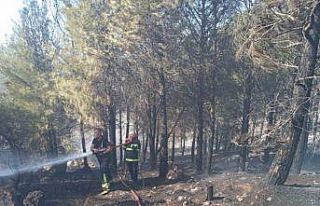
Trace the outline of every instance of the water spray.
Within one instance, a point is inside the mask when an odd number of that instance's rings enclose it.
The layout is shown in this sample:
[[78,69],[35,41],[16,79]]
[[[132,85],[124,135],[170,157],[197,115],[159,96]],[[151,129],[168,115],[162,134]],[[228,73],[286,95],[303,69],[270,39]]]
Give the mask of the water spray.
[[46,166],[59,165],[59,164],[73,160],[83,158],[92,155],[92,152],[87,152],[85,153],[75,154],[54,159],[49,160],[45,162],[36,163],[32,165],[28,164],[29,165],[22,165],[15,169],[9,169],[1,170],[0,173],[0,177],[3,177],[12,176],[19,173],[29,172],[36,171]]

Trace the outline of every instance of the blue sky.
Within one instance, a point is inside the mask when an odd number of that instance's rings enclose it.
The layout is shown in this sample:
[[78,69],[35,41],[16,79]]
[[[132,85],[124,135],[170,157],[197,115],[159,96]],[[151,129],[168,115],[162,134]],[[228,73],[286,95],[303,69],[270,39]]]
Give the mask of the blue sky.
[[19,10],[22,8],[23,4],[23,0],[1,0],[0,15],[0,43],[2,43],[5,41],[6,37],[6,35],[8,35],[12,32],[12,28],[14,24],[14,21],[18,21],[19,19]]

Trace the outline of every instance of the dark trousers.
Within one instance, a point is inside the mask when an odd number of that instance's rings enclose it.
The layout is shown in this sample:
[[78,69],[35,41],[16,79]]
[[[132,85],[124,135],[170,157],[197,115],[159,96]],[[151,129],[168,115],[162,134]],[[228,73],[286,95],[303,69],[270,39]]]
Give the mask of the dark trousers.
[[138,162],[136,161],[132,162],[128,161],[126,162],[131,178],[134,182],[137,182],[138,180]]
[[98,159],[100,166],[100,171],[102,179],[103,181],[103,177],[106,176],[108,182],[110,182],[112,179],[111,171],[110,169],[109,162],[108,158],[107,158],[102,157]]

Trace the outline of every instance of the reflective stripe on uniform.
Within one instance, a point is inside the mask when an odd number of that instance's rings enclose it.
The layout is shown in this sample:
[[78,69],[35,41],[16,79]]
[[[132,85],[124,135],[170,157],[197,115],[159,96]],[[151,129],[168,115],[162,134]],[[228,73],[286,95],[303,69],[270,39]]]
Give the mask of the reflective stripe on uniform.
[[135,148],[131,148],[129,147],[125,149],[128,151],[139,151],[139,149]]
[[104,183],[103,185],[102,183],[102,188],[105,189],[109,189],[109,183]]
[[139,159],[135,159],[128,158],[124,159],[129,162],[135,162],[139,161]]
[[137,144],[131,144],[124,146],[126,149],[130,148],[135,149],[139,149],[139,145]]
[[107,184],[108,183],[107,179],[106,174],[103,174],[103,182]]

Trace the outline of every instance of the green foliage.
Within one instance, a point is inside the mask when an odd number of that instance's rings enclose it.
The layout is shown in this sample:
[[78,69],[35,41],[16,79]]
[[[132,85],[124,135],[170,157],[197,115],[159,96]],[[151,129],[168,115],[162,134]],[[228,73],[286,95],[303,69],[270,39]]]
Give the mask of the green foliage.
[[[59,125],[59,115],[57,111],[59,103],[55,90],[53,90],[53,82],[51,77],[53,69],[52,61],[54,58],[54,50],[51,41],[50,21],[49,22],[47,8],[45,4],[39,5],[37,1],[27,1],[24,8],[21,12],[21,24],[15,27],[15,32],[10,41],[5,45],[1,47],[0,54],[0,59],[1,63],[0,68],[1,73],[5,76],[6,82],[6,97],[15,103],[13,109],[4,107],[10,111],[14,111],[14,115],[19,116],[18,112],[25,116],[20,116],[25,122],[24,135],[23,140],[30,142],[27,144],[31,149],[46,151],[51,143],[53,137],[48,136],[49,132],[65,125]],[[7,127],[9,132],[6,138],[14,140],[22,135],[18,132],[15,127]],[[29,115],[31,116],[28,123],[26,119]],[[23,129],[23,123],[18,127]],[[12,121],[19,121],[12,117]],[[8,135],[11,131],[12,135]]]
[[[286,71],[274,72],[277,68],[295,68],[300,57],[302,35],[298,32],[285,32],[300,26],[304,16],[294,11],[281,17],[277,8],[268,8],[268,1],[258,1],[251,10],[238,10],[240,2],[235,0],[221,1],[178,1],[158,0],[154,1],[136,0],[99,0],[93,1],[81,0],[71,1],[67,4],[59,2],[57,10],[59,18],[51,17],[46,0],[41,3],[34,1],[26,1],[26,6],[21,12],[21,24],[17,24],[13,38],[0,48],[0,72],[5,76],[7,101],[3,101],[2,113],[13,122],[29,118],[29,124],[18,126],[26,131],[25,136],[19,139],[22,134],[11,125],[3,124],[2,131],[6,128],[14,134],[10,136],[18,145],[20,140],[26,149],[33,142],[48,148],[50,142],[49,131],[55,130],[58,135],[67,137],[60,140],[71,151],[66,132],[59,133],[73,120],[81,120],[92,127],[98,121],[104,121],[108,118],[107,108],[111,105],[130,107],[132,120],[140,121],[143,128],[148,120],[146,112],[152,105],[159,106],[159,97],[161,93],[159,76],[163,72],[167,84],[169,128],[173,124],[178,113],[184,109],[183,120],[178,126],[192,128],[196,121],[197,102],[199,85],[198,75],[201,70],[204,78],[201,86],[204,97],[203,103],[204,111],[204,130],[208,130],[213,122],[211,115],[215,112],[217,131],[222,130],[239,129],[246,73],[249,67],[246,63],[253,62],[257,68],[265,68],[269,72],[254,70],[254,76],[257,84],[253,89],[254,111],[263,112],[272,95],[284,87],[290,73]],[[242,62],[236,60],[236,50]],[[281,94],[288,93],[288,89],[284,88]],[[235,27],[235,33],[230,32]]]
[[299,63],[300,55],[302,51],[303,40],[302,29],[303,23],[307,17],[307,10],[310,9],[310,1],[303,1],[296,5],[292,5],[292,1],[288,0],[279,2],[277,5],[267,0],[265,0],[253,5],[253,7],[240,13],[236,18],[234,34],[235,44],[238,51],[236,56],[243,58],[250,58],[256,66],[264,69],[265,70],[288,69],[296,69]]
[[1,96],[0,101],[0,136],[4,137],[12,148],[18,149],[22,149],[26,151],[40,151],[44,146],[42,141],[40,137],[42,124],[39,114],[29,111],[17,105],[15,100],[7,96]]

